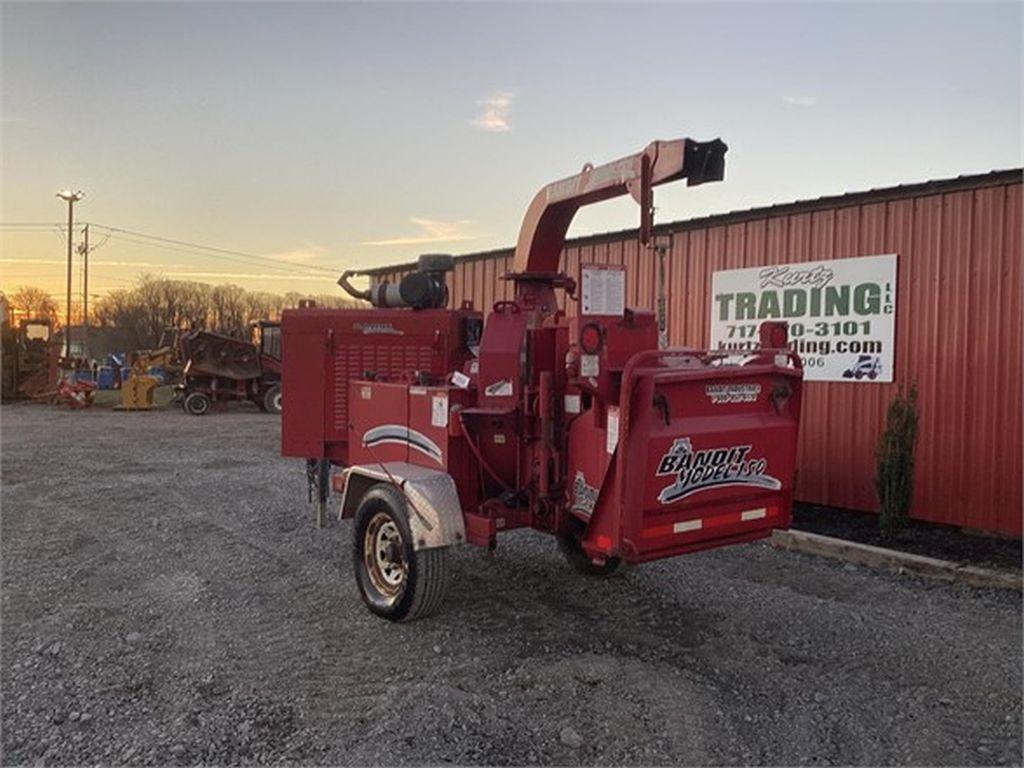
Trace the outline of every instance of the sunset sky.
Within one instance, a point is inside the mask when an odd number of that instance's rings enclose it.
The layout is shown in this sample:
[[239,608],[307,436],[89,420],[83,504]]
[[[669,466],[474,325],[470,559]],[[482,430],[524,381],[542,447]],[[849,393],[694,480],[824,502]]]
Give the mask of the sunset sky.
[[[79,220],[238,252],[235,258],[94,228],[91,285],[96,293],[129,284],[142,272],[276,291],[334,292],[340,270],[409,260],[422,252],[463,253],[513,244],[526,206],[538,187],[582,167],[638,151],[654,138],[722,138],[730,145],[726,182],[694,189],[666,187],[657,194],[660,221],[823,195],[1021,166],[1021,3],[997,4],[518,4],[253,4],[4,4],[2,8],[2,172],[0,289],[35,283],[58,295],[64,290],[64,237],[54,228],[17,229],[11,222],[61,222],[67,211],[54,192],[66,186],[87,195],[75,209]],[[573,235],[636,225],[637,213],[630,200],[599,205],[578,218]]]

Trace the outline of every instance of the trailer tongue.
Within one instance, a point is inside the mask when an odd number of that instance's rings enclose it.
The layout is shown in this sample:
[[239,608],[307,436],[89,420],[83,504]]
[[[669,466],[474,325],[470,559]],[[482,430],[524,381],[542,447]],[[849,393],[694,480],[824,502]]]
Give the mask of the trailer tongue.
[[[352,295],[372,303],[372,310],[288,310],[282,319],[283,395],[282,453],[305,458],[321,524],[332,487],[339,497],[339,518],[354,518],[354,561],[359,591],[372,611],[395,621],[426,615],[440,604],[447,586],[447,549],[465,542],[493,549],[499,532],[527,526],[555,535],[568,561],[583,573],[609,574],[623,562],[637,563],[764,537],[789,524],[802,382],[801,360],[788,350],[785,324],[763,323],[760,346],[739,358],[712,351],[658,347],[658,328],[652,312],[625,308],[625,274],[612,268],[583,266],[580,283],[557,270],[566,232],[579,207],[629,193],[641,206],[640,243],[649,248],[653,224],[653,186],[685,178],[690,186],[724,178],[725,144],[684,139],[650,144],[643,152],[547,185],[535,196],[524,219],[514,259],[515,300],[496,302],[486,320],[469,305],[447,310],[449,257],[429,255],[397,284],[380,283],[356,292],[345,273],[338,282]],[[579,316],[566,318],[564,300],[580,301]]]

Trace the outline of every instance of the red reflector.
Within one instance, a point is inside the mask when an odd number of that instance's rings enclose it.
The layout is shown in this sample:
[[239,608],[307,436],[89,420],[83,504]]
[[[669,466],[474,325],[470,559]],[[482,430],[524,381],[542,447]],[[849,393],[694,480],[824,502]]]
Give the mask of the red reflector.
[[588,323],[582,327],[580,334],[580,345],[584,352],[588,354],[595,354],[599,352],[602,346],[603,340],[603,334],[601,328],[596,324],[592,323]]
[[788,346],[788,324],[785,322],[776,322],[771,321],[762,323],[759,335],[761,346],[765,348],[782,349]]
[[595,543],[598,548],[604,551],[610,551],[612,546],[612,542],[610,537],[606,535],[598,535],[595,540]]

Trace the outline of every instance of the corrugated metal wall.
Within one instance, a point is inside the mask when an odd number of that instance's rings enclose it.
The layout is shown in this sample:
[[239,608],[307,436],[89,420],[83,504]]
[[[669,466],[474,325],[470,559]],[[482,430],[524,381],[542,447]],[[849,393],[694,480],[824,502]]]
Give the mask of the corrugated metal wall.
[[[709,341],[711,275],[715,270],[886,253],[899,253],[896,365],[894,384],[807,382],[798,460],[797,497],[804,501],[860,510],[876,510],[873,449],[884,423],[886,406],[902,384],[918,383],[921,427],[917,453],[914,518],[1020,536],[1022,520],[1022,347],[1024,340],[1022,305],[1022,206],[1020,173],[980,175],[974,185],[957,180],[922,185],[916,194],[893,189],[797,204],[662,226],[658,232],[674,234],[667,265],[669,330],[671,343],[704,347]],[[656,260],[637,246],[635,231],[569,242],[562,256],[562,269],[579,280],[580,263],[626,264],[629,304],[654,308],[656,292]],[[455,304],[470,298],[478,308],[488,308],[498,299],[511,298],[512,284],[499,278],[511,269],[511,250],[461,258],[449,279]],[[399,267],[377,274],[390,280],[406,270]]]

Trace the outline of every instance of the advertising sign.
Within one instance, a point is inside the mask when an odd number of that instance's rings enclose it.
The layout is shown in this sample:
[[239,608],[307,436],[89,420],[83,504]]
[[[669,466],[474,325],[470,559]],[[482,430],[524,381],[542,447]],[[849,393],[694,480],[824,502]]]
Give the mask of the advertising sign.
[[893,377],[897,255],[882,255],[767,266],[714,272],[712,279],[711,321],[711,348],[741,351],[757,347],[759,326],[764,321],[783,320],[788,322],[790,346],[803,360],[805,379],[810,381],[891,382]]

